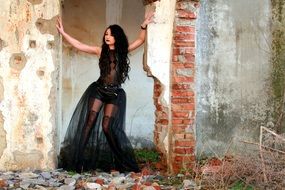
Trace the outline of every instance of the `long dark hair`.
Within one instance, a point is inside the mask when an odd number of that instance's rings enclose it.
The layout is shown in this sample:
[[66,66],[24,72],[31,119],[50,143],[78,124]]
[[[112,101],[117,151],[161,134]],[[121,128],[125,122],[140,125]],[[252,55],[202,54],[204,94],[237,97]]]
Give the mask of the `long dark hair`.
[[128,56],[128,47],[129,45],[127,37],[123,29],[118,25],[110,25],[105,31],[103,38],[102,48],[100,57],[99,62],[100,69],[101,73],[100,73],[103,78],[107,76],[110,72],[111,68],[110,69],[110,64],[105,64],[110,62],[109,61],[109,54],[110,50],[108,45],[106,44],[105,39],[105,34],[108,29],[110,29],[111,33],[111,34],[115,39],[115,45],[114,43],[115,49],[115,55],[117,67],[118,76],[118,83],[120,84],[124,83],[127,78],[129,78],[128,71],[129,73],[130,67],[129,65],[130,63]]

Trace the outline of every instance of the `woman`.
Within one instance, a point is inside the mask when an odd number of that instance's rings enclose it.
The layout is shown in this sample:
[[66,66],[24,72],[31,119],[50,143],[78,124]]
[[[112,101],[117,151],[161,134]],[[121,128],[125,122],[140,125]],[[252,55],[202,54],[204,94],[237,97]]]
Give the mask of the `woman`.
[[133,42],[129,44],[126,36],[122,28],[117,25],[112,25],[107,28],[103,37],[103,42],[101,47],[95,46],[90,46],[82,43],[75,39],[65,32],[60,17],[56,26],[61,35],[74,47],[81,51],[100,56],[99,60],[100,76],[98,80],[90,85],[85,91],[77,105],[73,114],[60,152],[59,161],[59,167],[69,170],[75,170],[78,172],[89,170],[100,169],[104,171],[117,170],[121,172],[131,171],[138,172],[139,170],[134,155],[132,147],[124,131],[125,125],[126,97],[125,91],[121,88],[121,84],[128,78],[129,66],[128,52],[133,51],[144,43],[147,25],[152,22],[153,12],[146,15],[144,22],[141,25],[141,30],[138,38]]

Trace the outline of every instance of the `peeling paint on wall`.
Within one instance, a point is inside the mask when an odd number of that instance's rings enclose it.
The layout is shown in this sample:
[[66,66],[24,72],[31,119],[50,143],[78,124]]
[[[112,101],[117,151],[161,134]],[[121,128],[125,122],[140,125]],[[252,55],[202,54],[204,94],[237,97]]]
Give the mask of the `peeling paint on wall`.
[[[57,83],[56,79],[53,77],[53,73],[56,69],[56,49],[54,41],[58,39],[55,24],[56,15],[59,15],[59,2],[55,0],[43,1],[18,1],[10,0],[2,2],[0,20],[0,26],[3,31],[1,34],[0,49],[1,104],[0,103],[1,116],[0,131],[1,141],[0,151],[1,155],[0,160],[0,170],[13,170],[29,168],[34,169],[53,169],[56,165],[55,159],[51,159],[51,155],[56,155],[49,152],[54,152],[55,148],[54,144],[56,113],[54,109],[56,102],[55,96],[50,95],[52,89],[56,89]],[[52,93],[58,93],[54,90]]]

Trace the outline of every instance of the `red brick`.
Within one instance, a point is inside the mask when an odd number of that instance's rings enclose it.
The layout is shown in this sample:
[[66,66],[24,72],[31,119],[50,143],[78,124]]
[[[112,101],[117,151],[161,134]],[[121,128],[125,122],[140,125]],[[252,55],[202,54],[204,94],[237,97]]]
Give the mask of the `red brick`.
[[195,32],[195,27],[191,26],[176,26],[174,29],[175,32],[177,32],[181,33],[179,32],[184,33],[190,33],[194,34]]
[[174,41],[174,47],[195,47],[195,42],[194,41],[188,42],[178,42]]
[[157,111],[162,111],[163,109],[161,105],[158,105],[156,102],[155,106]]
[[194,149],[192,148],[175,148],[174,153],[179,154],[193,154],[194,153]]
[[172,116],[178,118],[189,118],[189,112],[174,111],[172,111]]
[[188,96],[193,97],[194,97],[195,93],[193,91],[187,90],[172,90],[172,97],[190,97]]
[[174,62],[178,62],[179,61],[178,56],[179,55],[173,55],[172,58],[173,63]]
[[172,89],[177,90],[184,90],[191,89],[191,85],[187,84],[173,84],[172,87]]
[[[162,131],[168,130],[170,122],[172,124],[171,129],[174,136],[174,147],[171,153],[172,157],[171,158],[172,161],[171,166],[172,170],[176,173],[180,171],[182,167],[193,167],[193,162],[195,158],[193,155],[194,151],[195,139],[194,135],[185,129],[192,126],[195,118],[195,94],[192,88],[195,78],[195,74],[194,70],[195,66],[195,57],[196,53],[195,44],[196,37],[195,36],[195,26],[186,25],[185,23],[195,23],[194,19],[198,16],[192,9],[199,6],[199,3],[193,2],[189,0],[177,0],[176,7],[176,14],[175,25],[173,31],[173,35],[172,65],[171,82],[172,80],[171,93],[171,121],[168,117],[169,115],[166,111],[165,107],[161,105],[158,99],[162,92],[162,87],[159,81],[155,80],[154,95],[153,99],[157,109],[155,114],[156,116],[156,128],[154,134],[155,142],[160,144],[162,139],[159,139]],[[193,69],[192,73],[189,69]]]
[[177,41],[194,41],[195,39],[195,35],[193,34],[177,33],[175,34],[174,35],[174,40]]
[[172,96],[175,97],[187,97],[192,96],[192,97],[196,94],[192,91],[178,90],[172,90]]
[[172,55],[180,55],[181,53],[181,48],[173,48],[172,51]]
[[180,98],[181,97],[177,98],[172,98],[171,101],[173,103],[181,104],[182,103],[194,103],[194,98],[190,97]]
[[181,18],[192,19],[196,19],[197,17],[196,13],[194,12],[183,10],[177,10],[178,17]]
[[183,124],[183,120],[181,119],[172,119],[172,124]]
[[164,125],[168,125],[168,120],[166,119],[161,119],[157,122],[160,123]]
[[184,119],[174,118],[172,120],[172,124],[177,126],[177,128],[179,124],[181,129],[182,125],[184,129],[188,127],[190,127],[191,124],[193,124],[193,120],[188,119]]
[[175,148],[174,153],[179,154],[185,154],[186,153],[184,148]]
[[188,147],[193,147],[195,143],[194,142],[193,140],[181,141],[177,141],[176,139],[175,144],[175,146]]
[[193,120],[189,119],[183,119],[183,124],[184,124],[188,125],[193,124]]
[[104,183],[104,179],[98,178],[95,180],[95,183],[97,183],[101,185],[101,187]]
[[174,160],[177,162],[182,162],[184,158],[183,156],[175,156]]
[[195,81],[194,80],[194,78],[192,77],[186,77],[182,76],[184,77],[179,76],[181,77],[177,76],[173,76],[175,77],[171,77],[173,78],[173,82],[176,83],[191,82]]
[[181,170],[181,163],[172,163],[172,168],[174,173],[179,173]]

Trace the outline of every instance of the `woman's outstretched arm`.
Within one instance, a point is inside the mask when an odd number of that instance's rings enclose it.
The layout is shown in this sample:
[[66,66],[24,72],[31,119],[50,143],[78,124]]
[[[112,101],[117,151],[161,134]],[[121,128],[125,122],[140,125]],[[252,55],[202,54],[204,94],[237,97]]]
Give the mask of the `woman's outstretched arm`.
[[141,25],[141,30],[138,37],[134,42],[130,43],[128,48],[129,52],[134,50],[143,44],[145,40],[146,32],[147,25],[152,22],[153,22],[153,20],[154,12],[148,12],[150,13],[146,14],[144,22]]
[[56,26],[59,32],[65,39],[68,42],[74,47],[79,50],[87,53],[99,55],[101,54],[101,48],[97,46],[91,46],[83,43],[77,40],[65,32],[63,26],[61,18],[58,18]]

